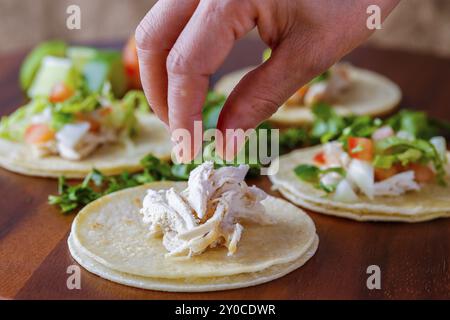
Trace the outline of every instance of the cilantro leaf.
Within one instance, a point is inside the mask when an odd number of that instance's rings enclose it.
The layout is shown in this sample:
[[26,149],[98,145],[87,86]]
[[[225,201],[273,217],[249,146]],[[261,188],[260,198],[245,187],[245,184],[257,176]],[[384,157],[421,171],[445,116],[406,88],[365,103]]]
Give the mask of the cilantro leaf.
[[139,173],[134,173],[124,172],[119,175],[109,177],[104,175],[101,171],[94,169],[87,175],[81,183],[73,185],[69,185],[64,177],[59,178],[57,195],[50,195],[48,199],[49,204],[58,206],[64,214],[82,207],[95,200],[105,195],[124,189],[155,181],[166,180],[186,180],[187,178],[179,176],[175,176],[172,172],[172,168],[170,164],[162,161],[152,155],[148,155],[141,160],[144,170]]
[[315,122],[314,120],[313,126],[310,132],[312,138],[314,138],[322,143],[325,143],[334,139],[339,136],[346,126],[346,122],[344,118],[336,114],[336,112],[327,104],[323,103],[319,103],[313,106],[312,111],[315,117]]
[[317,166],[313,165],[306,164],[302,164],[294,168],[294,171],[297,177],[304,181],[312,183],[318,182],[321,171]]
[[326,184],[322,182],[320,178],[321,176],[331,172],[337,172],[340,176],[345,177],[346,173],[342,167],[334,167],[325,169],[321,169],[314,165],[306,164],[302,164],[294,168],[294,172],[298,178],[308,183],[312,183],[316,189],[320,189],[328,193],[334,192],[337,185],[331,184]]

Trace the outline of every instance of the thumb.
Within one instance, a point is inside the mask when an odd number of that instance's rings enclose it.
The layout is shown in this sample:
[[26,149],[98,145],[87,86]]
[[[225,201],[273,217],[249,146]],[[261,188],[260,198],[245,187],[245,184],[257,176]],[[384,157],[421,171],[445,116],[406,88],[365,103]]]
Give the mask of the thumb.
[[[303,54],[303,50],[292,48],[287,40],[273,50],[271,57],[264,63],[257,68],[249,72],[237,85],[233,90],[227,100],[220,114],[217,127],[223,134],[229,129],[241,129],[245,130],[256,127],[262,122],[267,119],[293,94],[303,85],[316,75],[328,68],[333,62],[328,63],[321,60],[310,52],[307,54]],[[242,144],[235,146],[236,139],[228,139],[229,135],[225,134],[224,146],[217,147],[217,151],[223,158],[228,150],[233,150],[232,153],[236,153],[241,148]],[[228,159],[231,155],[227,153],[225,158]]]

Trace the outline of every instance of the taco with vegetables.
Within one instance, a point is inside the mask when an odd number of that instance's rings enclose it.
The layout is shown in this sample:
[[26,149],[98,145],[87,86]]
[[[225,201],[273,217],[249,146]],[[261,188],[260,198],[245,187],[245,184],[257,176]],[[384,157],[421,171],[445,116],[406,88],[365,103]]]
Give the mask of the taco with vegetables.
[[314,223],[302,210],[283,200],[269,196],[262,190],[254,186],[249,186],[243,181],[249,168],[245,165],[215,168],[213,163],[208,161],[194,169],[190,174],[188,182],[156,182],[114,193],[96,200],[84,208],[74,220],[68,242],[70,251],[74,259],[89,271],[111,281],[146,289],[187,292],[224,290],[252,286],[276,279],[300,267],[314,255],[319,243]]
[[444,137],[437,135],[436,126],[421,112],[404,111],[387,120],[360,118],[344,129],[336,141],[323,141],[323,145],[294,151],[279,158],[275,164],[280,170],[270,178],[273,184],[286,198],[299,205],[318,212],[363,221],[398,221],[415,222],[450,216],[450,172],[448,163],[449,155]]
[[[370,115],[374,116],[386,114],[393,110],[401,100],[401,90],[397,85],[387,78],[375,72],[353,66],[347,63],[338,63],[325,72],[317,76],[291,96],[269,120],[282,125],[295,125],[312,122],[314,118],[310,108],[318,103],[326,103],[331,105],[339,115]],[[228,96],[242,78],[255,67],[250,67],[235,71],[225,76],[216,83],[215,90]],[[266,59],[271,54],[264,54]]]
[[10,115],[2,117],[0,124],[0,165],[9,170],[30,175],[53,177],[63,175],[69,178],[83,177],[94,168],[101,170],[106,174],[117,174],[124,170],[133,171],[141,169],[140,159],[149,153],[162,158],[170,158],[171,146],[169,137],[163,124],[151,114],[143,92],[139,91],[130,91],[123,96],[126,87],[120,53],[100,51],[92,48],[76,47],[68,47],[62,42],[48,42],[35,49],[25,61],[20,74],[21,86],[31,100]]

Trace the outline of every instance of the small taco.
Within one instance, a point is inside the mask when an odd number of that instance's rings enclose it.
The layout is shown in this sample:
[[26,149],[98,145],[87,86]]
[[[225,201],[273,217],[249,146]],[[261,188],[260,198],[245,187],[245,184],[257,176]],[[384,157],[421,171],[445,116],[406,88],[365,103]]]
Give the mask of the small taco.
[[213,162],[206,162],[192,171],[188,182],[158,182],[118,192],[99,199],[85,207],[74,220],[68,242],[71,255],[87,270],[111,281],[141,288],[168,291],[216,291],[251,286],[278,278],[298,268],[311,258],[317,248],[318,240],[313,221],[301,210],[283,200],[269,196],[256,186],[250,187],[243,181],[249,166],[214,168]]
[[[310,108],[318,103],[326,103],[331,105],[339,115],[379,115],[386,114],[393,110],[401,100],[401,90],[397,85],[387,78],[375,72],[353,66],[347,63],[338,63],[322,74],[318,76],[302,87],[292,96],[280,108],[269,120],[284,125],[295,125],[312,122],[314,118]],[[218,81],[215,87],[216,91],[228,96],[242,78],[255,67],[250,67],[230,73]]]
[[327,142],[319,146],[298,150],[281,157],[272,165],[278,167],[279,171],[270,178],[275,187],[287,198],[298,205],[319,212],[364,221],[398,221],[415,222],[450,216],[450,200],[448,155],[445,138],[441,136],[432,136],[436,128],[428,127],[423,114],[418,112],[404,112],[383,123],[379,118],[369,122],[356,121],[344,130],[338,141]]
[[70,178],[81,178],[94,168],[101,170],[106,174],[117,174],[124,170],[135,171],[141,169],[140,159],[149,153],[161,158],[170,158],[171,145],[168,134],[163,124],[154,115],[139,110],[138,101],[145,98],[141,92],[130,92],[122,99],[118,100],[106,94],[95,94],[85,95],[77,93],[62,102],[57,102],[47,98],[35,98],[9,116],[3,117],[0,124],[0,165],[9,170],[29,175],[52,177],[63,175]]

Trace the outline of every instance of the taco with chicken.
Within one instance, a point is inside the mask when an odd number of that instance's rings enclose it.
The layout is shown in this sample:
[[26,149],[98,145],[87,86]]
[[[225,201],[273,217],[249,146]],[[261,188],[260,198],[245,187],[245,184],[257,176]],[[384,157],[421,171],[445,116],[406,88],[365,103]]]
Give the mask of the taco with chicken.
[[74,259],[89,271],[112,281],[141,288],[166,291],[182,291],[186,292],[223,290],[251,286],[276,279],[300,267],[313,256],[319,244],[313,221],[300,209],[282,200],[269,196],[259,188],[247,185],[244,180],[248,170],[248,165],[214,168],[213,162],[205,162],[190,173],[189,182],[157,182],[118,192],[99,199],[85,207],[74,220],[68,242],[70,251]]

